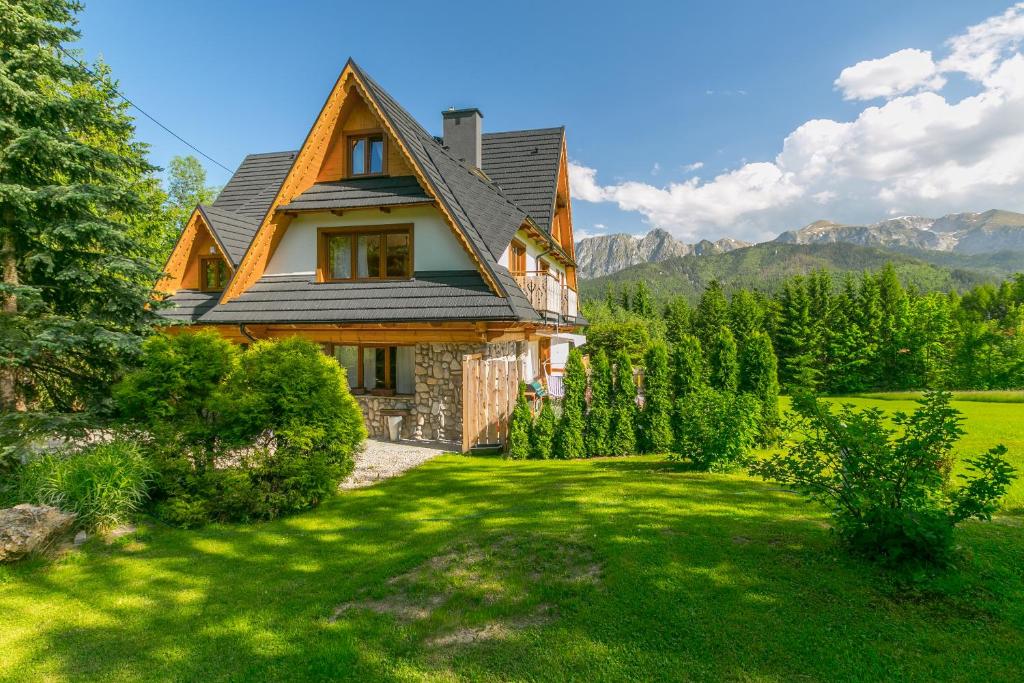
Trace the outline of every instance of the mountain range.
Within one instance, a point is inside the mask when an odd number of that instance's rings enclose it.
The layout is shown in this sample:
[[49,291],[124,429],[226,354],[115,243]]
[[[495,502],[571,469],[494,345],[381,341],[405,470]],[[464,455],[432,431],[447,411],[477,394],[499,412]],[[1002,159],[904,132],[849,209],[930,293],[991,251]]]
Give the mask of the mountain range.
[[[664,230],[656,229],[641,237],[624,234],[604,235],[586,238],[576,243],[576,257],[580,278],[589,279],[607,276],[637,265],[684,257],[705,257],[766,245],[809,245],[842,244],[912,253],[924,261],[938,263],[942,260],[936,252],[969,256],[1018,251],[1024,252],[1024,214],[1001,210],[991,210],[980,213],[958,213],[935,218],[919,216],[903,216],[863,225],[852,225],[820,220],[796,230],[785,231],[774,240],[756,245],[729,238],[688,244],[673,237]],[[1024,256],[1002,265],[1020,264],[1009,270],[1024,270]],[[960,265],[954,256],[942,265],[954,267]]]

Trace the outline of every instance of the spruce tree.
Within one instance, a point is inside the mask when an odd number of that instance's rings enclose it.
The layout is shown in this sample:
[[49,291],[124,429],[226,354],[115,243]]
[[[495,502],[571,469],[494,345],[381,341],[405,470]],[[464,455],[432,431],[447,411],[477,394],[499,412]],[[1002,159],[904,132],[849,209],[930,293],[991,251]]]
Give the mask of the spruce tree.
[[680,339],[674,350],[673,366],[673,392],[676,399],[681,398],[691,393],[695,390],[707,384],[707,368],[700,341],[695,336],[687,334]]
[[638,281],[636,285],[631,306],[632,311],[642,317],[649,318],[653,316],[654,310],[652,299],[649,289],[644,281]]
[[663,453],[672,449],[673,439],[671,416],[673,405],[668,354],[666,347],[661,342],[651,346],[645,357],[644,378],[644,404],[640,422],[642,426],[641,435],[643,450],[650,453]]
[[729,326],[735,337],[738,348],[742,349],[748,339],[753,333],[763,330],[765,313],[761,303],[751,290],[742,289],[733,295],[729,304]]
[[591,397],[589,409],[587,413],[584,437],[586,454],[591,457],[601,456],[610,454],[611,407],[610,402],[613,386],[611,367],[607,355],[603,349],[599,349],[590,356],[590,383]]
[[525,385],[521,382],[519,386],[517,401],[510,417],[505,457],[511,459],[524,459],[529,457],[531,449],[531,435],[533,420],[531,410],[525,395]]
[[777,374],[777,362],[770,339],[764,332],[755,332],[748,339],[741,356],[741,391],[751,393],[760,404],[759,414],[760,438],[762,444],[770,444],[776,440],[780,416],[778,403],[779,395],[779,386]]
[[691,332],[693,311],[686,299],[679,295],[670,299],[666,305],[663,314],[665,325],[665,339],[672,349],[678,344],[684,335]]
[[153,323],[153,313],[145,305],[157,273],[132,238],[132,228],[150,208],[138,190],[154,170],[145,159],[146,147],[135,141],[132,121],[109,80],[101,80],[62,52],[62,45],[78,40],[74,24],[78,3],[59,0],[37,0],[0,5],[0,160],[0,271],[3,279],[0,338],[0,407],[6,412],[22,408],[63,412],[95,408],[103,402],[125,363],[136,356],[143,336]]
[[576,347],[569,351],[563,380],[564,394],[562,401],[562,414],[557,427],[553,450],[556,456],[565,459],[585,457],[583,434],[585,421],[587,380],[581,354]]
[[531,432],[531,457],[539,459],[547,459],[552,457],[552,445],[556,430],[557,422],[550,400],[545,399],[538,415],[533,424]]
[[709,351],[710,381],[711,386],[719,390],[734,393],[738,390],[738,382],[739,368],[736,343],[732,333],[727,327],[722,327],[713,339],[712,346]]
[[720,328],[729,324],[729,315],[728,304],[721,283],[717,280],[711,280],[706,286],[698,304],[694,321],[694,333],[698,338],[705,349],[709,349]]
[[624,351],[618,351],[615,356],[614,369],[615,383],[613,401],[611,451],[612,455],[632,455],[637,453],[636,426],[636,417],[637,409],[636,400],[637,394],[635,382],[633,376],[633,368],[628,354]]

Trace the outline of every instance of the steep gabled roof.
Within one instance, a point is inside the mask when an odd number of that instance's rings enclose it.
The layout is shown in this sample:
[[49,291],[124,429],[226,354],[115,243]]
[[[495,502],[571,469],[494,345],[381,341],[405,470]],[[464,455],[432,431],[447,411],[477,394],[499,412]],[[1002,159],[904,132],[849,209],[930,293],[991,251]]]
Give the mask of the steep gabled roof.
[[255,219],[257,223],[262,220],[289,170],[298,151],[286,151],[269,153],[253,154],[246,156],[227,184],[222,189],[213,204],[215,208],[228,211],[242,216]]
[[482,135],[482,169],[518,207],[526,211],[538,226],[549,234],[555,200],[559,165],[564,134],[564,127],[542,129],[488,133]]
[[381,177],[359,178],[317,183],[286,205],[277,210],[282,211],[321,211],[335,209],[349,209],[384,206],[397,206],[430,202],[430,198],[423,190],[414,176],[399,176],[395,177]]

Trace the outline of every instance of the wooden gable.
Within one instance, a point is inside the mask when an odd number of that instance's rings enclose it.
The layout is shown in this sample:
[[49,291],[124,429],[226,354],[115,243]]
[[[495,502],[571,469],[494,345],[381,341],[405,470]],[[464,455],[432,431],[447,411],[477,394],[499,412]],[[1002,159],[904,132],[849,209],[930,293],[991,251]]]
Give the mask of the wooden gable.
[[[564,137],[560,156],[556,191],[555,204],[552,216],[551,233],[555,240],[571,258],[575,261],[574,237],[573,233],[567,151]],[[566,270],[568,283],[574,290],[577,286],[575,267],[569,266]]]
[[234,271],[231,262],[227,257],[226,252],[205,220],[200,210],[196,208],[178,240],[164,268],[164,275],[155,289],[161,294],[170,295],[181,289],[200,289],[200,259],[207,256],[218,256],[223,259],[230,273]]
[[386,176],[404,176],[413,175],[413,171],[393,136],[385,128],[380,119],[376,116],[353,83],[346,94],[344,103],[315,182],[331,182],[344,178],[347,171],[347,136],[379,131],[385,135],[385,164]]
[[[221,298],[221,303],[226,303],[243,293],[262,276],[292,218],[284,213],[277,211],[321,179],[331,177],[344,166],[343,144],[338,162],[339,135],[343,136],[346,124],[355,127],[370,122],[381,125],[389,143],[387,152],[389,165],[394,155],[397,169],[408,169],[432,199],[438,199],[435,189],[395,132],[394,128],[368,94],[367,88],[361,81],[354,64],[350,61],[339,76],[256,233],[242,261]],[[469,241],[443,203],[438,201],[442,214],[460,244],[475,264],[488,286],[499,296],[504,296],[504,292],[474,251]],[[388,175],[402,175],[391,170]]]

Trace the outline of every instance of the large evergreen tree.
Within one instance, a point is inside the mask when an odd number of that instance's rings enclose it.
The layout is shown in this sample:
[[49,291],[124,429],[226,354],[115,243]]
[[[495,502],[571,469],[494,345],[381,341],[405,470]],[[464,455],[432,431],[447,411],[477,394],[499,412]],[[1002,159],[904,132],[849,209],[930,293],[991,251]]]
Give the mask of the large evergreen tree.
[[654,453],[664,453],[672,448],[674,438],[672,430],[671,417],[673,405],[668,353],[666,347],[661,342],[651,346],[646,355],[644,369],[644,404],[640,419],[641,429],[641,444],[645,452]]
[[673,393],[677,399],[687,395],[693,391],[707,384],[707,368],[700,341],[694,335],[684,335],[675,347],[673,356]]
[[631,305],[631,310],[642,317],[648,318],[654,315],[654,308],[650,291],[644,281],[637,282]]
[[759,417],[760,437],[763,444],[775,442],[780,418],[778,402],[780,390],[777,374],[777,362],[770,338],[764,332],[755,332],[748,338],[741,355],[741,374],[740,390],[752,394],[760,404]]
[[0,401],[6,411],[23,406],[38,410],[67,411],[93,408],[102,401],[125,362],[136,354],[142,337],[152,323],[152,312],[145,306],[157,273],[132,236],[148,207],[139,187],[154,169],[145,160],[146,147],[135,141],[132,122],[108,78],[98,77],[62,52],[62,45],[76,40],[75,14],[80,5],[66,0],[0,0],[0,257],[3,274],[3,305],[0,317]]
[[738,350],[734,336],[728,327],[722,327],[713,339],[708,355],[711,386],[719,390],[733,393],[737,391],[739,378]]
[[705,349],[709,349],[720,328],[729,324],[729,305],[722,286],[718,280],[711,280],[705,287],[696,310],[693,328],[696,335]]
[[585,421],[587,380],[586,372],[579,349],[574,348],[569,351],[563,380],[564,394],[562,401],[562,414],[557,427],[553,451],[557,457],[568,459],[584,457],[586,453],[584,448],[583,435]]

